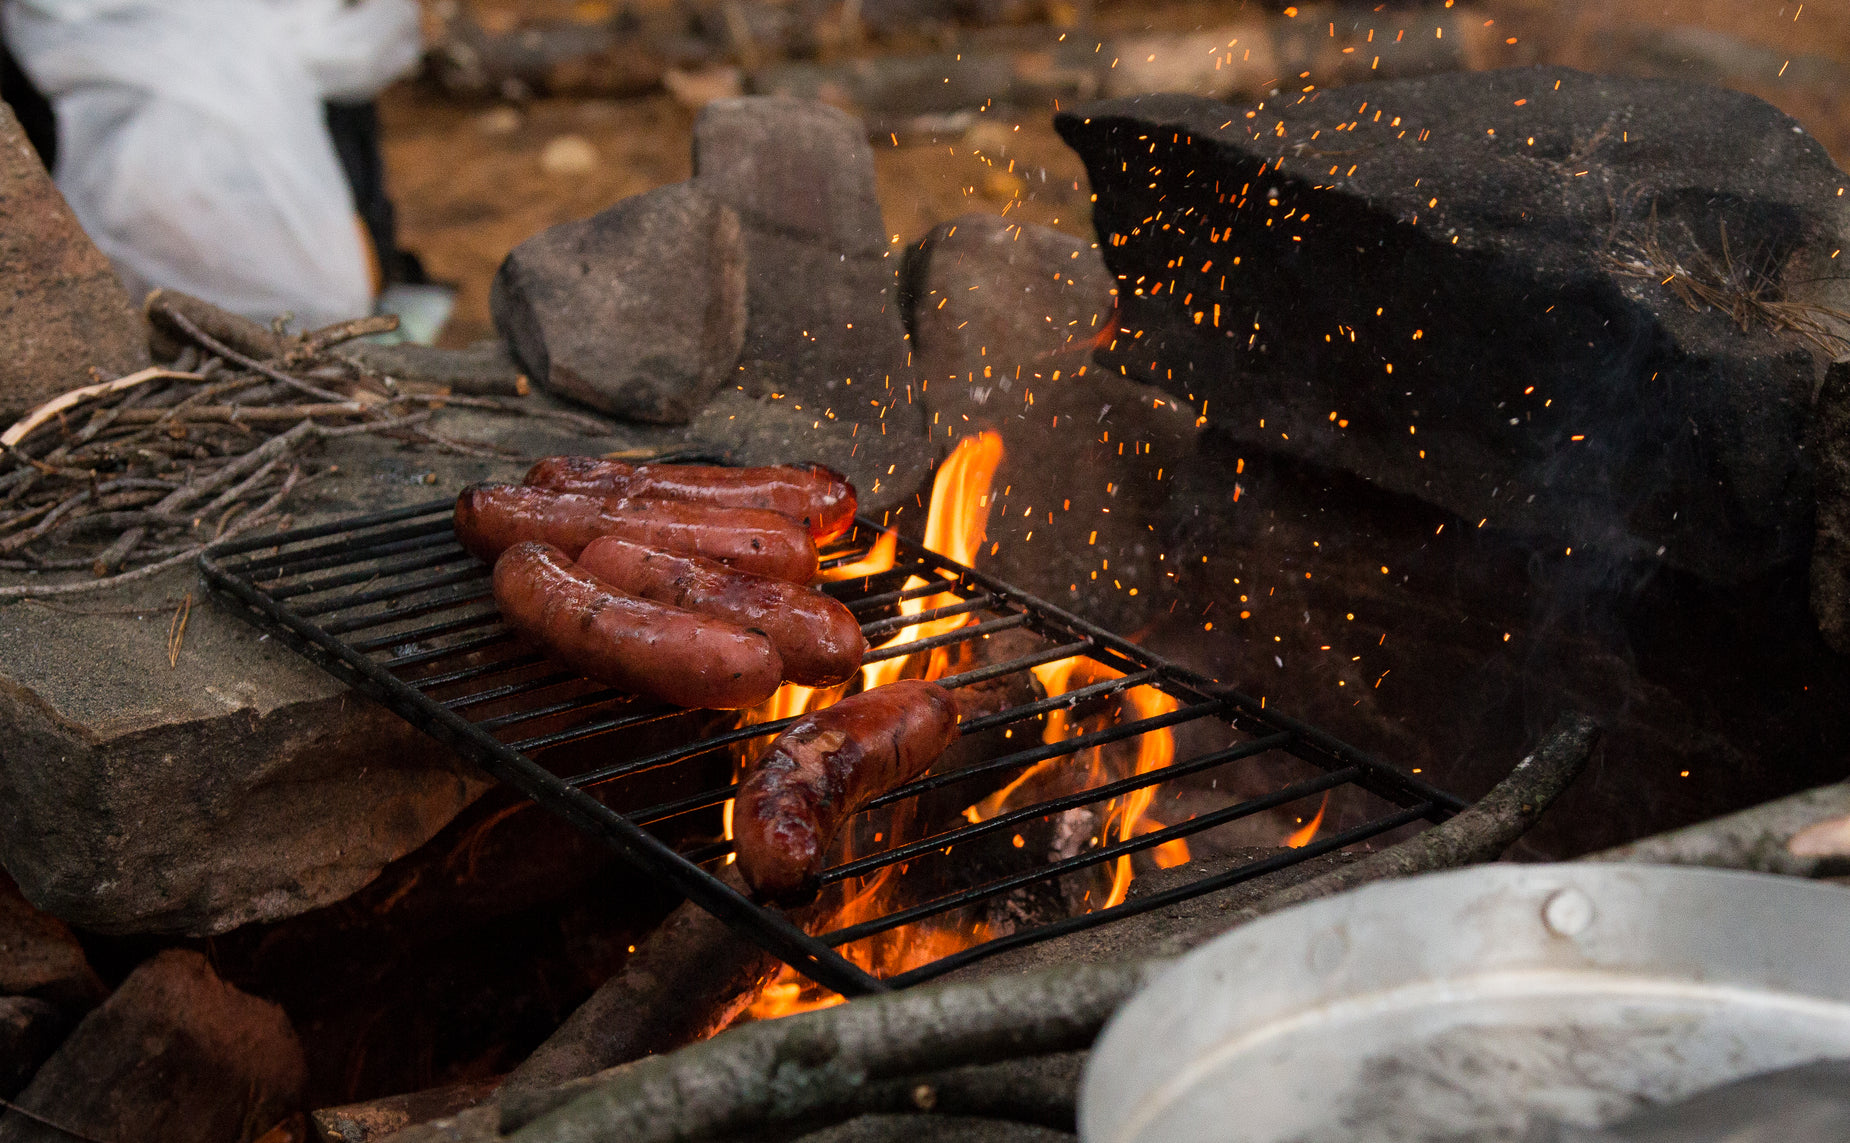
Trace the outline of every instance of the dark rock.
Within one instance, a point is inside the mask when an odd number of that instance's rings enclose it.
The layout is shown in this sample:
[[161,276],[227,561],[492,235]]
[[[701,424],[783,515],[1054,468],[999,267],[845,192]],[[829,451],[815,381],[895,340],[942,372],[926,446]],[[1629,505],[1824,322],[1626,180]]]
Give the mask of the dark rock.
[[33,997],[74,1013],[90,1008],[107,994],[74,934],[62,921],[29,905],[9,878],[0,873],[0,995]]
[[0,283],[0,342],[7,350],[0,362],[0,417],[8,419],[65,391],[92,382],[91,367],[110,377],[125,374],[148,365],[147,335],[109,261],[89,240],[52,182],[9,107],[0,104]]
[[1719,587],[1646,558],[1630,561],[1533,551],[1518,535],[1461,524],[1442,509],[1297,459],[1210,439],[1171,492],[1168,556],[1180,573],[1177,610],[1160,618],[1144,640],[1150,650],[1263,699],[1269,709],[1301,719],[1465,798],[1476,798],[1502,778],[1562,711],[1587,711],[1606,727],[1596,765],[1544,816],[1518,849],[1524,860],[1560,860],[1844,778],[1843,742],[1850,739],[1850,659],[1829,652],[1808,607],[1803,566],[1738,587]]
[[1810,571],[1811,607],[1826,641],[1840,654],[1850,655],[1850,360],[1835,362],[1829,369],[1818,397],[1814,433],[1814,453],[1817,465],[1817,524]]
[[[1121,283],[1124,333],[1108,363],[1203,406],[1236,448],[1272,448],[1424,500],[1473,525],[1484,519],[1551,547],[1662,559],[1717,584],[1738,584],[1804,557],[1812,540],[1812,465],[1803,447],[1818,370],[1814,349],[1833,342],[1825,309],[1844,310],[1850,285],[1828,268],[1849,227],[1843,175],[1795,122],[1750,96],[1677,82],[1599,77],[1554,68],[1440,76],[1295,96],[1261,110],[1166,95],[1096,105],[1057,121],[1090,169],[1105,260]],[[1703,290],[1743,315],[1690,303]],[[1780,326],[1818,323],[1813,342]]]
[[516,247],[503,263],[492,285],[491,306],[497,327],[533,378],[546,388],[619,416],[653,423],[684,424],[700,409],[736,363],[746,327],[744,267],[738,216],[724,204],[690,184],[675,184],[629,198],[590,218],[550,228]]
[[21,1090],[56,1049],[71,1023],[71,1018],[65,1011],[45,1001],[28,997],[0,996],[0,1099],[11,1099]]
[[895,297],[895,268],[876,197],[872,152],[859,122],[824,104],[775,97],[715,100],[701,112],[694,129],[695,184],[737,211],[742,222],[747,266],[747,323],[738,384],[748,395],[789,400],[833,419],[909,436],[923,423],[914,396],[907,341]]
[[[346,895],[372,879],[384,863],[423,842],[487,786],[486,778],[464,767],[407,724],[223,611],[195,606],[177,665],[168,670],[165,636],[173,604],[128,621],[109,612],[84,616],[25,603],[0,612],[0,630],[14,649],[0,669],[9,701],[0,704],[0,724],[9,746],[0,762],[0,859],[36,905],[83,927],[110,933],[149,931],[221,932],[246,922],[283,916]],[[72,652],[74,647],[97,647],[99,656]]]
[[1135,631],[1168,604],[1166,567],[1156,530],[1168,492],[1164,484],[1194,452],[1195,415],[1165,391],[1090,365],[1094,349],[1115,327],[1114,285],[1093,244],[1047,228],[1009,223],[992,215],[968,215],[941,225],[908,252],[902,281],[931,434],[941,449],[983,429],[1001,432],[1007,454],[998,472],[979,567],[1114,629]]
[[933,456],[918,408],[907,406],[905,390],[886,400],[887,416],[868,421],[853,418],[852,409],[838,414],[833,403],[818,405],[782,390],[773,390],[758,399],[735,387],[722,388],[689,426],[689,444],[704,454],[737,465],[769,465],[815,460],[841,471],[855,483],[859,496],[859,513],[884,522],[917,519],[922,530],[924,513],[915,497],[929,486]]
[[[157,955],[134,971],[110,999],[84,1019],[17,1098],[18,1106],[89,1138],[142,1140],[154,1143],[250,1139],[297,1108],[304,1079],[302,1049],[286,1016],[275,1006],[231,988],[218,979],[203,955],[172,949]],[[70,1135],[11,1111],[0,1119],[0,1141],[66,1141]]]

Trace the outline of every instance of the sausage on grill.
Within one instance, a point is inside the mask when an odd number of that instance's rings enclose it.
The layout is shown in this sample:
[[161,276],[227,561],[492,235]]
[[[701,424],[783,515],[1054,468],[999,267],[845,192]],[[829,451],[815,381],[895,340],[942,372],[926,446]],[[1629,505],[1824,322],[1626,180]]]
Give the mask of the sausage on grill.
[[815,578],[818,562],[815,545],[801,524],[768,510],[660,500],[603,498],[508,484],[477,484],[465,489],[457,499],[454,528],[465,549],[489,562],[517,542],[535,540],[553,544],[574,560],[587,544],[600,536],[613,535],[651,547],[710,558],[740,569],[800,584]]
[[560,548],[537,542],[521,542],[510,547],[495,561],[493,595],[508,626],[540,643],[551,656],[598,681],[691,708],[736,709],[757,705],[770,697],[781,684],[782,664],[768,636],[727,621],[618,592],[573,563]]
[[866,644],[855,617],[840,602],[817,591],[788,582],[738,570],[708,559],[661,551],[609,535],[589,543],[577,560],[588,573],[630,594],[764,631],[780,653],[786,680],[812,687],[832,686],[846,681],[860,668]]
[[930,767],[957,736],[958,706],[949,691],[926,681],[904,680],[856,695],[799,719],[779,735],[749,769],[737,792],[734,816],[735,847],[741,873],[757,897],[779,904],[800,904],[814,898],[826,851],[844,823],[870,800],[913,779]]
[[857,505],[857,490],[842,474],[818,464],[747,468],[665,464],[634,465],[587,456],[557,456],[540,461],[526,475],[525,484],[580,494],[667,499],[773,510],[803,522],[818,544],[849,530]]

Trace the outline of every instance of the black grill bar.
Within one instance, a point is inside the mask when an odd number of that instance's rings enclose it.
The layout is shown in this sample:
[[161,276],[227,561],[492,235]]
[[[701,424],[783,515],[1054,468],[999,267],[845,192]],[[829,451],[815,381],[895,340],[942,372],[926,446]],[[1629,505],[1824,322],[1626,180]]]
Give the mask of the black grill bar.
[[[872,871],[1051,814],[1096,803],[1246,757],[1259,755],[1289,743],[1289,734],[1279,734],[1201,756],[1184,764],[1174,764],[1070,795],[1044,800],[1031,806],[891,849],[886,852],[830,868],[820,876],[823,884],[864,875]],[[1358,775],[1351,767],[1333,784],[1338,785]]]
[[[1083,786],[923,837],[891,838],[824,872],[824,884],[840,884],[920,863],[956,860],[940,854],[1038,819],[1156,789],[1261,756],[1287,755],[1311,764],[1312,776],[1132,837],[1107,840],[1062,861],[1024,853],[1021,867],[999,866],[985,880],[927,900],[896,898],[875,915],[832,931],[803,932],[780,913],[748,901],[704,868],[733,851],[719,833],[720,809],[736,794],[734,768],[754,743],[781,732],[793,717],[737,725],[697,740],[674,741],[676,709],[592,683],[547,661],[503,626],[489,596],[489,570],[455,543],[448,500],[227,544],[200,560],[207,581],[247,618],[674,888],[826,988],[853,995],[910,985],[1007,949],[1101,924],[1226,886],[1421,820],[1441,821],[1464,804],[1415,777],[1268,708],[1234,688],[1185,670],[1027,593],[901,539],[888,570],[842,578],[840,569],[861,564],[883,531],[866,520],[822,562],[836,577],[817,586],[847,605],[872,643],[930,625],[954,628],[869,651],[864,662],[890,661],[956,646],[979,652],[973,666],[938,681],[956,689],[1020,676],[1035,695],[970,718],[959,729],[966,737],[1007,728],[1031,736],[1019,749],[926,775],[871,800],[867,813],[966,783],[997,783],[1093,749],[1206,720],[1232,743],[1138,773],[1077,771],[1068,776]],[[1113,906],[999,936],[882,982],[840,953],[844,946],[1076,874],[1094,877],[1106,863],[1340,788],[1387,803],[1368,822],[1296,849]],[[660,722],[656,749],[585,770],[560,777],[532,758],[553,748]],[[1113,723],[1054,742],[1033,741],[1052,712],[1099,705],[1140,687],[1169,694],[1176,709],[1139,718],[1124,704]],[[1032,684],[1031,669],[1077,657],[1102,668],[1066,694],[1046,696]],[[668,799],[645,806],[630,778],[684,765]],[[1012,631],[1006,646],[985,639]],[[507,734],[529,725],[542,733]]]
[[1065,874],[1078,871],[1172,841],[1338,787],[1358,776],[1354,770],[1330,772],[1292,785],[1271,794],[1188,819],[1184,822],[1114,843],[1099,846],[1071,858],[941,897],[876,919],[830,932],[824,938],[829,945],[837,947]]
[[[504,629],[485,635],[453,643],[441,648],[395,656],[386,661],[387,665],[400,670],[462,655],[479,652],[499,644],[510,643],[514,638],[511,632]],[[391,645],[392,641],[387,641],[383,645]],[[419,679],[419,685],[425,685]]]
[[1130,899],[1118,906],[1066,918],[1043,927],[998,938],[953,953],[921,967],[889,978],[886,983],[895,988],[909,987],[1005,951],[1125,919],[1217,891],[1368,840],[1425,818],[1440,808],[1430,803],[1422,803],[1281,854],[1164,891]]

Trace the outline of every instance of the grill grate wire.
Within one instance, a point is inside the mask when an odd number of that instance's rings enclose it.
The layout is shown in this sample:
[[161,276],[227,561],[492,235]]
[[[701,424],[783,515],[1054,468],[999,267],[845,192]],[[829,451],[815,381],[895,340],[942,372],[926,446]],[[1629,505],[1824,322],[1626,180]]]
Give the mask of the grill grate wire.
[[[1310,763],[1316,775],[1137,836],[1024,866],[843,927],[811,934],[780,912],[751,902],[704,866],[724,860],[732,845],[666,827],[703,811],[716,814],[737,786],[700,782],[716,753],[774,735],[794,718],[741,726],[561,775],[533,756],[596,738],[668,726],[696,715],[584,680],[521,645],[500,622],[489,589],[490,569],[459,547],[446,499],[222,545],[199,560],[207,583],[247,619],[641,868],[674,888],[817,983],[850,997],[909,986],[1006,950],[1100,925],[1209,893],[1424,820],[1438,822],[1465,807],[1460,799],[1229,687],[1172,663],[1040,599],[901,539],[892,571],[822,585],[861,619],[870,644],[935,617],[970,616],[969,626],[868,654],[869,662],[925,652],[1020,628],[1046,644],[1003,662],[985,664],[938,680],[953,689],[990,682],[1079,655],[1119,673],[1117,677],[965,720],[963,735],[1036,724],[1047,715],[1149,685],[1176,700],[1176,710],[1017,749],[943,773],[931,772],[872,801],[868,813],[960,786],[980,792],[1035,765],[1165,728],[1215,719],[1245,741],[854,857],[824,871],[825,887],[852,882],[1060,813],[1094,807],[1160,784],[1276,752]],[[883,980],[843,955],[843,947],[912,924],[942,917],[1247,817],[1346,787],[1360,788],[1387,806],[1368,820],[1304,845],[1101,909],[1016,928]],[[825,553],[824,569],[859,560],[881,529],[860,519],[844,550]],[[947,595],[958,601],[913,615],[897,614],[902,601]],[[659,801],[650,775],[704,785]]]

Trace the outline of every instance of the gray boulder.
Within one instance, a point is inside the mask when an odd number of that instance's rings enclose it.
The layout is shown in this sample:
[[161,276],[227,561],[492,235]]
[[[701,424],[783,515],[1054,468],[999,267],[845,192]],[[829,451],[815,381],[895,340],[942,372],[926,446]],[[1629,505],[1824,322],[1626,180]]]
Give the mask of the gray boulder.
[[1380,83],[1237,107],[1190,97],[1156,96],[1098,104],[1058,118],[1059,131],[1084,156],[1098,200],[1094,221],[1122,295],[1124,335],[1105,362],[1200,405],[1236,449],[1264,449],[1339,471],[1550,546],[1658,558],[1716,584],[1737,584],[1803,559],[1812,545],[1812,461],[1804,446],[1824,348],[1843,345],[1829,310],[1850,310],[1850,282],[1831,268],[1850,228],[1849,180],[1793,120],[1751,96],[1698,85],[1535,68]]
[[750,97],[715,101],[702,110],[694,129],[694,184],[738,211],[746,254],[747,323],[737,384],[751,397],[797,404],[829,420],[874,425],[884,421],[888,434],[914,432],[923,420],[915,400],[906,334],[896,300],[895,264],[876,196],[872,152],[859,121],[825,104],[778,97]]
[[92,366],[110,377],[131,372],[148,364],[147,335],[110,263],[85,234],[27,141],[10,107],[0,103],[0,346],[0,416],[6,420],[67,390],[90,383]]
[[555,226],[521,244],[505,258],[491,289],[494,321],[522,365],[538,383],[558,393],[619,416],[652,423],[677,424],[689,422],[729,374],[738,357],[746,326],[744,263],[738,216],[729,207],[690,184],[672,184],[625,200],[590,218]]
[[974,213],[942,224],[907,252],[902,281],[930,433],[941,450],[980,430],[999,431],[1007,453],[996,477],[979,567],[1117,630],[1138,630],[1169,603],[1164,543],[1154,531],[1163,522],[1168,479],[1194,455],[1196,430],[1192,411],[1161,389],[1091,365],[1094,348],[1115,322],[1115,286],[1093,243],[1054,230]]
[[[282,1009],[222,983],[200,953],[171,949],[140,965],[105,1003],[86,1017],[16,1099],[19,1107],[90,1138],[143,1140],[151,1143],[249,1139],[297,1109],[307,1079],[302,1047]],[[14,1110],[0,1118],[0,1142],[68,1140],[70,1135]]]

